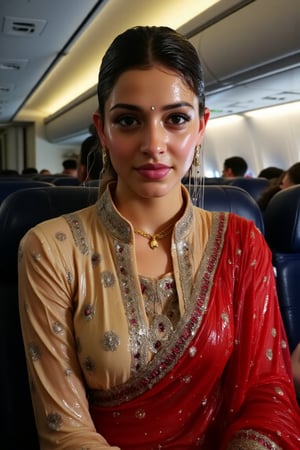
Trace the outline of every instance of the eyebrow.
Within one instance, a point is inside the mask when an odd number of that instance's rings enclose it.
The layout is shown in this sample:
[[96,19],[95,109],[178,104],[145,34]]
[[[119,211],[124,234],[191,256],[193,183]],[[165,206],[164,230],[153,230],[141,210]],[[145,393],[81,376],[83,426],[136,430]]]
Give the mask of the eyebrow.
[[[110,108],[110,112],[118,108],[127,109],[127,110],[136,111],[142,111],[142,108],[139,107],[135,105],[124,103],[117,103]],[[164,111],[170,110],[182,107],[188,107],[194,109],[194,107],[191,103],[183,101],[184,102],[179,102],[171,104],[166,105],[161,108]]]

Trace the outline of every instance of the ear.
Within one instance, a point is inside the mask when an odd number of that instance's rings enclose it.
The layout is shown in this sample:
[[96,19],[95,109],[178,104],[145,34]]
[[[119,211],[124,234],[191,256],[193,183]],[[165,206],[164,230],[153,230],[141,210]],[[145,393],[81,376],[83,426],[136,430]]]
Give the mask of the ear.
[[199,140],[198,145],[200,145],[202,141],[203,137],[206,127],[208,121],[210,116],[210,112],[208,108],[205,108],[204,114],[201,117],[199,121]]
[[97,110],[93,115],[93,121],[97,131],[97,133],[103,148],[106,148],[106,138],[104,132],[104,123],[102,118],[99,112]]

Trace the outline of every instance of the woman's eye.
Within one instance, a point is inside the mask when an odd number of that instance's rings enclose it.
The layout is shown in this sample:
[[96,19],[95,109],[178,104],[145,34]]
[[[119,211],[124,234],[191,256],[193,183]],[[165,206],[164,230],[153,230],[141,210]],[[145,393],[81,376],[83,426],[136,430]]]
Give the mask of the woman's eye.
[[124,115],[117,117],[114,121],[114,122],[122,127],[132,127],[137,125],[138,124],[138,120],[134,117],[129,115]]
[[185,123],[190,121],[190,117],[188,115],[184,114],[180,113],[182,114],[172,114],[168,119],[169,122],[173,125],[181,125],[185,124]]

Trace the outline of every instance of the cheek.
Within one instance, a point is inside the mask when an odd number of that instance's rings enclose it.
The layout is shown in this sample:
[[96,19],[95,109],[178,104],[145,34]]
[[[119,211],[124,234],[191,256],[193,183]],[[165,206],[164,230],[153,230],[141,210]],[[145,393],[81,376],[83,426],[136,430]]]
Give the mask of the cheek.
[[182,139],[180,146],[177,147],[178,151],[179,156],[180,154],[181,165],[184,171],[184,173],[186,173],[192,164],[195,152],[196,143],[194,138],[190,136],[187,136],[183,141]]
[[123,138],[117,139],[113,138],[113,142],[109,140],[107,142],[107,146],[109,153],[111,162],[113,166],[117,173],[118,173],[124,169],[132,159],[134,153],[132,145],[127,145],[127,143]]

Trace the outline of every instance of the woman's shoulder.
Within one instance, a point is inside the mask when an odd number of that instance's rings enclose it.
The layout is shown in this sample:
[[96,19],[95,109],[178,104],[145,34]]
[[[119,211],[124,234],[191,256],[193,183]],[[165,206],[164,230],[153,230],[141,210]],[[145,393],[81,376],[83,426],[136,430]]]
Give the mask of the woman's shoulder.
[[60,236],[63,240],[63,236],[67,236],[74,233],[73,229],[77,227],[78,229],[85,230],[92,226],[93,216],[97,217],[96,216],[96,209],[94,205],[92,205],[80,210],[78,210],[55,217],[51,218],[37,224],[28,230],[24,236],[23,240],[34,237],[38,239],[51,239],[53,236],[56,240]]

